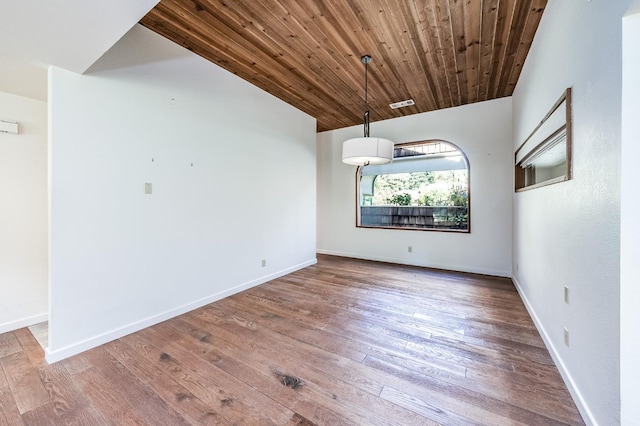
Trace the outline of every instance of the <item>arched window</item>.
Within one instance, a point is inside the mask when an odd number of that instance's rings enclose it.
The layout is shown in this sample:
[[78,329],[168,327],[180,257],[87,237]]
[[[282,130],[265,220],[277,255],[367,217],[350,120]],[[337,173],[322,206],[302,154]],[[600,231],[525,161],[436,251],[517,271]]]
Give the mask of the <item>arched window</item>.
[[453,144],[443,141],[422,141],[396,145],[394,151],[394,159],[390,164],[365,166],[357,168],[357,227],[470,232],[469,163],[464,153]]

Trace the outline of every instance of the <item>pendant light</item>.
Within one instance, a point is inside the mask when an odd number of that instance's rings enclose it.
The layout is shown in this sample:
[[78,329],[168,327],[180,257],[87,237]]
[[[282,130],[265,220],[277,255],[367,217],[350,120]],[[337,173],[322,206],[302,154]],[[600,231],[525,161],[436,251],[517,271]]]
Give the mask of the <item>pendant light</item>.
[[364,137],[350,139],[343,142],[342,161],[347,164],[361,166],[390,163],[393,159],[394,143],[387,139],[372,137],[369,136],[369,121],[368,98],[368,65],[372,59],[370,55],[361,56],[361,61],[365,66],[365,101],[364,124]]

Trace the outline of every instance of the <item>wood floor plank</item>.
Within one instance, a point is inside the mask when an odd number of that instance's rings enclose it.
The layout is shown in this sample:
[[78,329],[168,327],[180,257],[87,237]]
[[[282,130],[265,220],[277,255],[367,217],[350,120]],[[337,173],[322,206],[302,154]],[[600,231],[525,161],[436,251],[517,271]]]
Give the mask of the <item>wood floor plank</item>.
[[[268,311],[289,321],[302,324],[306,327],[317,328],[323,330],[337,330],[342,334],[346,334],[352,339],[375,344],[382,347],[393,346],[397,348],[403,348],[412,335],[400,332],[385,325],[380,325],[361,318],[352,322],[328,317],[323,319],[309,315],[307,311],[298,311],[293,308],[285,301],[278,301],[263,294],[255,296],[257,292],[250,294],[245,294],[239,304],[253,306],[259,311]],[[426,339],[431,336],[427,332]]]
[[[513,363],[504,355],[497,357],[483,356],[481,347],[473,351],[468,351],[469,345],[463,349],[451,346],[429,343],[431,335],[416,328],[407,328],[398,323],[393,324],[396,330],[390,330],[383,325],[387,322],[383,319],[370,319],[365,315],[361,315],[359,326],[363,327],[364,339],[370,341],[376,338],[370,337],[371,333],[386,337],[386,342],[393,340],[387,337],[389,334],[397,336],[401,333],[407,340],[401,340],[397,346],[412,349],[423,349],[428,348],[430,352],[428,359],[440,361],[440,365],[452,365],[459,366],[463,371],[465,367],[481,362],[511,371],[514,369]],[[333,325],[338,330],[349,331],[350,336],[357,336],[358,332],[351,327],[356,322],[351,314],[343,314],[339,312],[333,312],[333,319],[324,318],[324,330]],[[305,311],[310,312],[312,317],[316,318],[313,305],[306,302],[298,302],[297,306],[302,305]],[[291,300],[280,302],[287,306],[291,306]],[[263,298],[268,296],[265,289],[261,294]],[[276,298],[271,298],[274,303],[279,303]],[[225,300],[219,306],[229,302]],[[349,326],[343,324],[351,324]]]
[[23,414],[39,407],[49,402],[50,398],[42,383],[36,370],[24,353],[21,351],[0,359],[0,363],[4,369],[7,380],[19,412]]
[[[56,419],[54,412],[53,404],[54,403],[50,402],[46,404],[27,412],[22,415],[22,420],[25,425],[32,426],[57,426]],[[64,423],[58,423],[61,425]]]
[[[431,334],[444,335],[455,338],[468,334],[475,329],[481,329],[489,334],[494,330],[495,326],[483,322],[468,320],[463,324],[460,318],[454,318],[443,322],[441,316],[431,315],[438,321],[419,321],[418,319],[424,320],[425,315],[419,315],[411,312],[403,314],[354,301],[346,302],[341,305],[331,301],[326,301],[331,305],[341,309],[331,315],[333,322],[348,319],[350,323],[354,323],[354,318],[363,318],[380,327],[387,324],[395,328],[396,332],[401,332],[409,335],[414,334],[423,338],[430,338]],[[275,303],[280,303],[292,306],[291,300],[295,300],[295,292],[290,289],[279,294],[270,287],[264,292],[270,292],[278,296],[270,299]],[[498,335],[502,337],[512,329],[512,333],[518,335],[523,333],[522,329],[509,322],[503,323]],[[530,320],[524,328],[524,333],[530,334],[533,325]],[[263,293],[262,298],[270,298],[268,293]],[[308,306],[312,306],[312,302],[308,301]],[[452,335],[451,331],[455,329],[456,333]],[[540,338],[535,334],[536,339]],[[299,297],[304,296],[300,293]]]
[[44,357],[44,351],[35,338],[27,328],[23,328],[14,331],[14,334],[21,345],[22,351],[28,358],[30,363],[36,368],[45,364]]
[[9,384],[7,380],[6,375],[3,368],[1,362],[0,365],[0,390],[4,389],[9,388]]
[[[534,339],[537,344],[541,341],[530,318],[523,316],[521,320],[516,321],[511,314],[508,321],[504,320],[505,315],[502,311],[498,316],[490,317],[487,311],[482,312],[482,317],[465,315],[463,322],[459,317],[447,317],[441,313],[430,315],[428,310],[411,312],[412,307],[404,301],[398,306],[402,306],[402,311],[395,309],[389,309],[385,306],[376,306],[375,302],[371,303],[372,298],[369,292],[366,298],[348,300],[348,308],[342,307],[346,310],[360,310],[366,315],[373,315],[382,316],[383,320],[393,319],[407,315],[422,319],[430,319],[430,325],[443,327],[449,330],[457,328],[461,333],[465,334],[478,329],[489,331],[496,329],[493,323],[497,323],[501,326],[500,331],[501,336],[510,332],[527,338]],[[471,296],[475,301],[478,297],[477,293],[465,297]],[[291,288],[287,288],[285,293],[296,292]],[[385,311],[391,314],[390,318],[384,317]],[[270,291],[274,291],[274,287],[269,287]],[[417,320],[414,324],[421,324]],[[450,288],[446,291],[450,293]],[[335,302],[329,301],[333,305]]]
[[491,371],[470,369],[465,384],[472,388],[483,387],[485,392],[493,397],[510,403],[535,413],[547,416],[562,422],[569,424],[579,423],[581,419],[574,406],[566,402],[566,394],[562,392],[557,392],[543,381],[542,383],[537,383],[531,380],[531,376],[525,377],[516,373],[510,373],[498,370]]
[[[432,327],[425,327],[420,322],[413,320],[408,316],[404,321],[400,315],[388,314],[374,308],[359,308],[353,303],[337,303],[325,302],[321,305],[310,300],[301,300],[302,294],[297,296],[290,291],[281,291],[270,289],[263,289],[257,289],[255,293],[259,294],[264,298],[273,300],[285,307],[294,306],[299,309],[300,313],[313,320],[319,319],[329,325],[347,324],[361,328],[368,329],[373,326],[377,326],[385,331],[385,337],[399,336],[402,340],[407,335],[416,335],[426,338],[430,338],[433,331]],[[322,305],[323,311],[318,311],[317,307]],[[327,305],[333,309],[328,310]],[[298,300],[294,305],[293,300]],[[260,290],[265,292],[260,294]],[[459,329],[458,333],[463,332]]]
[[135,349],[121,341],[117,340],[109,344],[107,350],[117,359],[138,377],[143,377],[148,385],[164,400],[186,419],[193,424],[216,425],[228,425],[232,424],[217,412],[194,395],[190,391],[167,375],[162,368],[157,367],[144,358],[139,356]]
[[252,387],[246,385],[203,359],[168,340],[163,339],[161,334],[152,329],[145,329],[133,336],[129,336],[123,341],[146,345],[151,355],[149,359],[162,365],[176,379],[192,393],[206,403],[218,409],[223,416],[234,423],[252,425],[270,423],[278,424],[285,423],[293,416],[293,412],[276,403]]
[[482,407],[505,418],[513,419],[513,421],[532,425],[553,424],[558,422],[546,417],[486,395],[482,389],[471,390],[457,384],[449,382],[446,378],[442,379],[410,369],[401,366],[395,363],[382,360],[372,356],[368,356],[364,363],[367,365],[395,376],[403,381],[425,388],[434,390],[445,395],[467,401],[476,406]]
[[[334,378],[323,382],[312,365],[304,365],[304,372],[303,380],[310,376],[310,381],[323,388],[332,387],[338,396],[337,401],[341,401],[347,395],[353,403],[356,398],[376,416],[363,424],[378,424],[375,419],[380,419],[382,413],[386,412],[388,417],[384,417],[384,424],[422,424],[416,419],[407,420],[407,414],[398,412],[397,407],[386,406],[385,401],[379,398],[373,398],[373,395],[378,396],[378,392],[372,392],[372,388],[362,387],[362,382],[375,380],[376,383],[383,384],[391,379],[394,383],[393,378],[379,372],[367,369],[360,364],[347,361],[349,367],[339,364],[334,366],[323,364],[323,369],[334,375]],[[266,344],[262,347],[252,343],[250,353],[259,353],[266,351],[265,358],[270,359],[277,357],[277,353],[273,352],[269,353],[269,348]],[[341,372],[349,378],[349,384],[343,387],[337,385],[343,382],[333,371]],[[277,348],[285,353],[290,352],[291,348],[281,339]],[[429,425],[429,418],[421,421]],[[360,391],[370,392],[368,397]],[[380,408],[380,411],[376,411],[372,407]],[[399,423],[395,423],[398,418]]]
[[87,358],[103,376],[109,377],[110,385],[116,390],[123,395],[136,412],[137,411],[149,424],[159,424],[186,425],[190,424],[168,404],[163,400],[142,380],[138,378],[108,352],[104,346],[87,354]]
[[[300,391],[306,398],[317,402],[319,398],[329,402],[336,412],[349,418],[351,414],[357,414],[352,420],[360,424],[380,425],[433,424],[425,419],[421,419],[412,413],[397,406],[391,405],[378,398],[378,392],[372,393],[362,390],[348,382],[332,376],[311,366],[304,366],[302,375],[304,385],[302,385]],[[204,356],[216,365],[226,358],[242,359],[247,360],[249,365],[266,365],[270,362],[275,363],[275,367],[264,368],[259,372],[265,377],[270,377],[271,384],[276,383],[273,379],[273,369],[286,368],[288,372],[292,366],[286,365],[286,360],[278,357],[277,353],[267,351],[263,348],[257,350],[247,351],[240,348],[234,352],[223,354],[220,350],[221,342],[217,341]],[[177,335],[175,333],[171,339],[184,341],[184,334]],[[279,391],[274,396],[269,392],[262,391],[278,400]],[[198,345],[206,346],[206,341],[198,341]],[[313,395],[304,395],[307,390],[313,391]],[[274,387],[278,390],[282,389],[279,383]],[[340,424],[340,422],[333,421],[329,424]],[[313,415],[304,414],[312,419]],[[250,381],[255,384],[255,377]],[[196,343],[195,338],[190,341]],[[233,375],[237,377],[238,371]],[[326,391],[331,388],[331,393]]]
[[74,375],[82,372],[92,367],[91,363],[87,361],[85,357],[81,354],[65,359],[59,362],[68,370],[69,374]]
[[19,342],[14,334],[15,333],[4,333],[0,335],[0,359],[10,355],[12,355],[21,351],[21,347]]
[[110,378],[103,376],[96,368],[92,367],[81,372],[73,376],[76,384],[91,401],[94,408],[111,424],[120,424],[145,426],[150,424],[146,422],[144,418],[134,407],[126,397],[121,394],[118,387],[113,385]]
[[[370,333],[363,333],[357,336],[351,331],[346,338],[344,331],[334,330],[330,333],[325,326],[320,330],[310,326],[301,326],[296,322],[280,316],[267,315],[265,325],[277,332],[294,338],[299,341],[315,346],[323,350],[332,352],[361,362],[360,356],[354,359],[350,356],[351,352],[344,353],[344,348],[352,347],[354,350],[358,349],[359,355],[363,350],[367,353],[382,354],[396,358],[403,358],[406,353],[405,347],[408,342],[404,339],[396,350],[396,346],[382,343],[371,344],[375,330]],[[423,369],[431,371],[434,375],[447,374],[456,374],[464,378],[466,372],[466,368],[450,363],[436,363],[432,359],[422,359],[416,361]],[[250,316],[256,322],[260,322],[262,318],[248,311],[243,314]],[[242,305],[234,304],[234,300],[230,298],[224,302],[238,308]],[[222,304],[216,304],[218,309],[222,308],[223,313],[227,311]]]
[[[327,395],[326,391],[319,392],[306,381],[295,389],[290,386],[283,385],[280,378],[275,375],[272,366],[277,360],[266,358],[257,352],[249,351],[233,343],[218,338],[213,341],[208,337],[212,334],[185,321],[172,321],[172,325],[180,335],[177,340],[184,342],[185,347],[192,347],[194,352],[203,353],[202,357],[224,371],[261,391],[266,395],[285,406],[290,407],[296,414],[313,423],[320,424],[358,424],[348,419],[349,414],[337,407],[333,395]],[[186,336],[192,336],[191,344],[185,342]],[[347,417],[340,415],[345,413]]]
[[12,393],[8,386],[4,387],[0,387],[0,425],[14,425],[18,426],[23,424],[22,418],[19,412]]
[[65,367],[60,363],[43,366],[38,369],[41,380],[50,396],[51,402],[46,406],[51,407],[51,412],[55,417],[56,423],[69,424],[89,424],[94,425],[107,424],[104,418],[99,414],[85,394],[79,389]]
[[542,348],[536,345],[534,346],[519,342],[515,342],[504,337],[489,336],[485,335],[479,338],[466,335],[454,339],[442,336],[432,336],[431,340],[439,342],[446,345],[458,346],[462,345],[465,346],[470,345],[474,347],[481,347],[496,351],[506,357],[508,357],[514,362],[526,361],[551,366],[555,366],[554,362],[546,348]]
[[298,414],[295,414],[285,426],[316,426],[317,424],[303,417]]
[[517,425],[580,425],[584,424],[551,357],[510,279],[320,255],[316,264],[49,366],[43,352],[27,328],[0,335],[0,425],[42,424],[139,425],[173,424],[242,425],[430,425],[440,424]]
[[[377,330],[373,330],[369,333],[362,333],[357,336],[350,329],[347,338],[344,330],[329,330],[326,326],[319,330],[311,325],[302,327],[295,321],[291,321],[287,318],[277,315],[269,315],[261,317],[254,314],[245,312],[245,315],[249,315],[254,321],[259,322],[263,317],[266,321],[265,325],[273,330],[317,347],[343,356],[350,357],[351,353],[344,348],[356,350],[358,354],[363,352],[396,358],[410,358],[405,361],[415,364],[419,362],[421,369],[430,370],[434,375],[449,374],[455,374],[465,377],[466,368],[450,363],[439,363],[431,359],[422,358],[417,360],[412,356],[408,355],[405,349],[408,340],[403,340],[397,349],[392,345],[380,343],[374,345],[370,343],[375,339],[371,336]],[[229,305],[238,309],[242,306],[236,303],[232,298],[228,298],[224,304],[216,304],[218,308],[223,307],[223,312],[228,312],[224,309],[224,305]],[[355,360],[361,361],[359,355]],[[380,335],[386,335],[380,331]],[[385,342],[384,338],[381,342]]]
[[[478,407],[466,405],[461,409],[452,409],[458,403],[463,403],[455,398],[449,398],[447,402],[442,394],[431,392],[423,392],[419,391],[410,393],[406,389],[403,391],[390,387],[386,386],[383,390],[381,397],[382,398],[409,409],[424,416],[436,419],[444,424],[474,424],[472,423],[499,425],[525,425],[522,423],[516,422],[511,419],[501,417],[491,412]],[[465,416],[458,413],[465,412]]]
[[[346,380],[358,387],[373,394],[379,394],[384,384],[374,376],[369,376],[357,370],[360,363],[318,349],[310,345],[303,344],[287,336],[279,335],[269,330],[265,327],[259,329],[259,333],[241,326],[232,319],[228,319],[213,310],[198,311],[198,316],[224,330],[229,330],[232,336],[236,336],[242,338],[250,351],[263,351],[270,353],[272,357],[276,357],[283,353],[294,359],[300,367],[311,368],[315,367],[323,369],[338,379]],[[234,337],[230,337],[226,340],[230,340]]]
[[[309,326],[303,326],[297,322],[285,318],[276,314],[259,316],[251,312],[244,312],[244,315],[249,317],[253,322],[259,322],[265,326],[278,333],[292,337],[300,341],[317,347],[323,350],[360,362],[368,355],[363,351],[363,347],[354,342],[343,339],[341,334],[332,333],[323,328],[322,329]],[[232,298],[228,298],[224,304],[218,304],[217,307],[223,312],[237,311],[242,305]]]

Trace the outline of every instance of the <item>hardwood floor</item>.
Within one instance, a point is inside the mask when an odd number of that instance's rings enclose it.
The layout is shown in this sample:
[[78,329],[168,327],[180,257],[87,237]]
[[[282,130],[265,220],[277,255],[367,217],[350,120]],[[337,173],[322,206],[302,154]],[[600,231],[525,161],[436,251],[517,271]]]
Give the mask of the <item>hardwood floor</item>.
[[42,350],[27,328],[0,335],[0,425],[110,424],[129,425],[237,424],[242,425],[414,425],[455,424],[518,425],[584,424],[511,281],[507,279],[378,263],[320,255],[318,264],[52,365],[45,364]]

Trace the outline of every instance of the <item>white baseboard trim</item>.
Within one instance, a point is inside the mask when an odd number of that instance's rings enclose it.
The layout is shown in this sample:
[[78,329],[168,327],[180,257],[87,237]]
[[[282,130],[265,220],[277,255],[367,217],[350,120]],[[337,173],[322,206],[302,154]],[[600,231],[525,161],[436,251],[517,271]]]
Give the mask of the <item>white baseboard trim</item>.
[[0,334],[16,330],[24,327],[28,327],[39,323],[48,321],[48,313],[43,313],[34,315],[16,320],[11,321],[0,325]]
[[44,349],[46,354],[45,358],[48,363],[51,364],[130,334],[206,305],[216,301],[264,283],[312,265],[317,263],[317,259],[313,259],[299,264],[256,279],[217,293],[180,306],[135,322],[96,336],[89,338],[56,350],[52,351],[48,348]]
[[317,249],[316,253],[344,257],[355,258],[365,260],[377,261],[391,263],[414,266],[452,271],[471,273],[509,278],[511,277],[511,271],[507,271],[481,268],[472,268],[462,265],[440,264],[434,264],[415,262],[417,263],[409,262],[405,259],[381,257],[355,253],[342,252],[329,250]]
[[579,411],[587,425],[596,426],[598,424],[587,404],[583,396],[572,377],[547,332],[529,301],[521,286],[515,277],[511,278],[523,302],[542,338],[554,361]]

